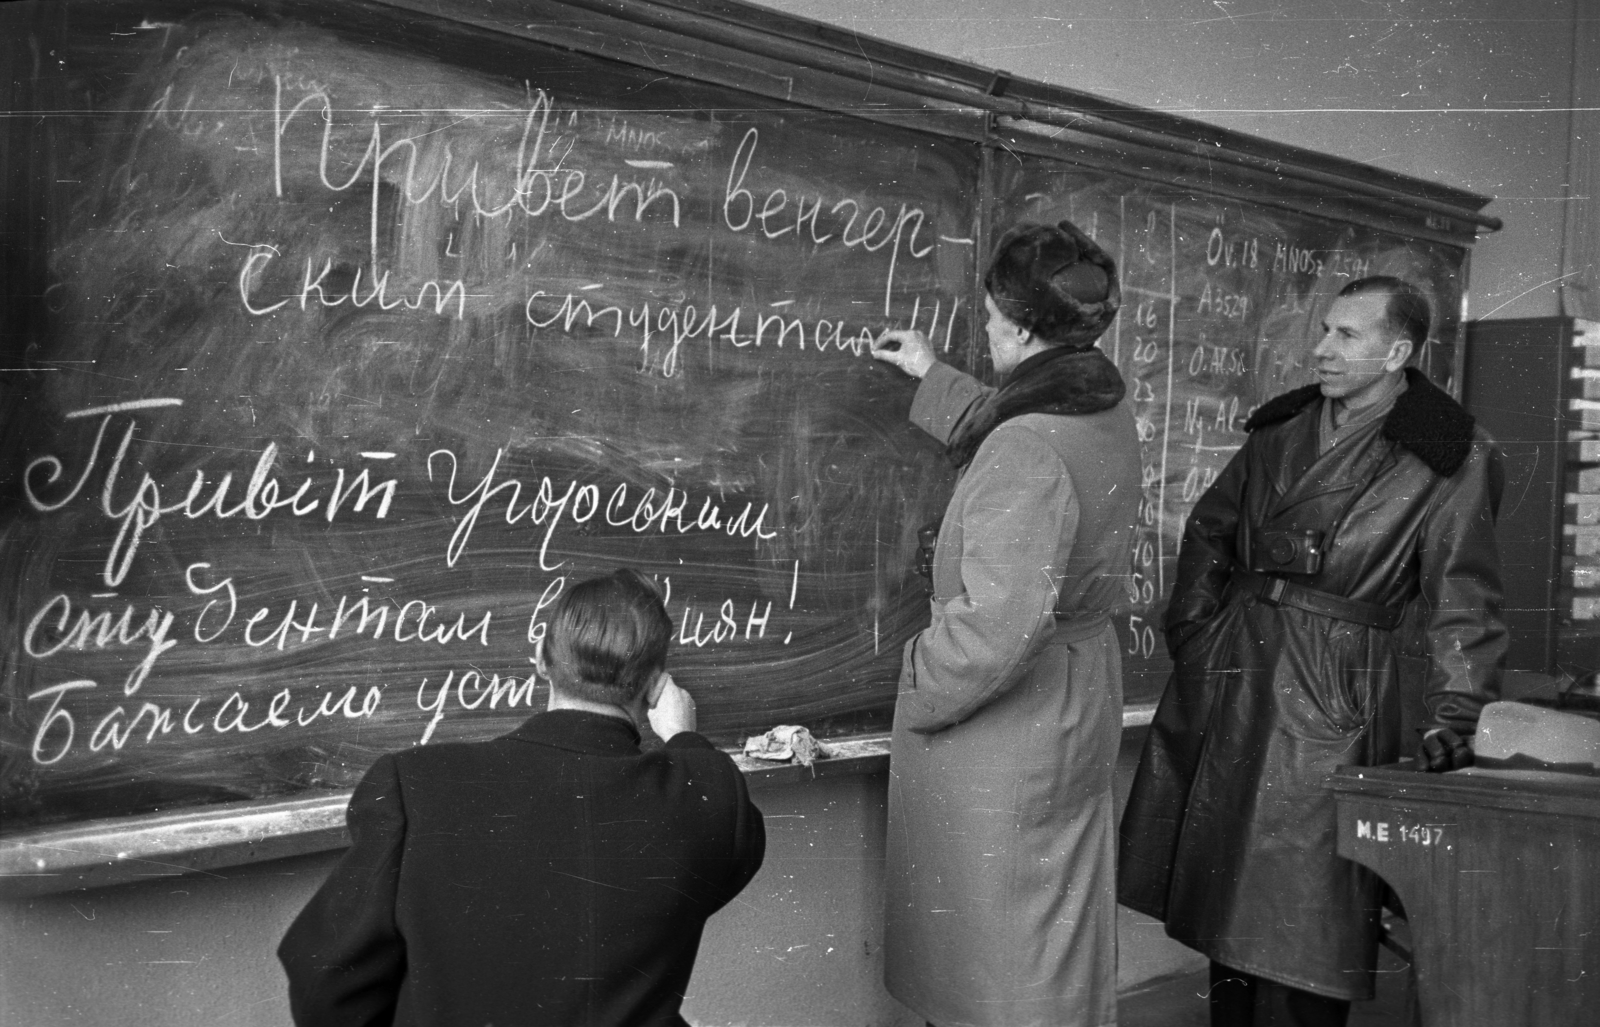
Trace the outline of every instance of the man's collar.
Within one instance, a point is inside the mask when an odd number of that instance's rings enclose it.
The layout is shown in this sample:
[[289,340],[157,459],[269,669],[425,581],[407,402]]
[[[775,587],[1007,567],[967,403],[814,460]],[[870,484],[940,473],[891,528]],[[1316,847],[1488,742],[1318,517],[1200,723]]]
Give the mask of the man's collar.
[[[1474,434],[1475,420],[1464,408],[1414,367],[1408,367],[1405,372],[1407,387],[1384,419],[1382,431],[1384,437],[1410,450],[1435,472],[1447,477],[1456,473],[1469,455]],[[1246,422],[1246,431],[1252,431],[1289,420],[1320,398],[1320,386],[1308,385],[1277,396],[1259,407]]]
[[534,715],[505,737],[513,740],[545,745],[581,753],[596,755],[630,756],[639,754],[640,735],[631,723],[625,719],[580,710],[558,709]]
[[1407,388],[1404,372],[1396,372],[1383,379],[1371,395],[1368,402],[1358,407],[1350,407],[1344,399],[1334,399],[1328,406],[1334,425],[1340,428],[1352,427],[1375,419],[1385,414],[1392,406],[1397,396]]

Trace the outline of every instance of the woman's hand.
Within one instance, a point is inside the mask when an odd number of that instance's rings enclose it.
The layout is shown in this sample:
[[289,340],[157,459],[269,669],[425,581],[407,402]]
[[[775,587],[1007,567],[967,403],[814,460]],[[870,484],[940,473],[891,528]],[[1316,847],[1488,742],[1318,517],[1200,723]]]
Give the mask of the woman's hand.
[[913,378],[922,379],[936,361],[932,347],[926,337],[921,331],[913,329],[888,329],[873,342],[871,355],[876,359],[896,366]]

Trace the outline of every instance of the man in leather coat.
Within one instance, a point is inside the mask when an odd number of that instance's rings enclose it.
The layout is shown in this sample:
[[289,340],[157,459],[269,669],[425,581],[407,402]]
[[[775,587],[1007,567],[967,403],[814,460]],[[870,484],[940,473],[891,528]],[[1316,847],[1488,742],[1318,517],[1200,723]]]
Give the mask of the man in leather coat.
[[1428,301],[1406,281],[1378,276],[1350,283],[1330,307],[1314,357],[1319,382],[1264,403],[1247,422],[1248,440],[1197,504],[1187,522],[1165,628],[1175,667],[1142,755],[1120,832],[1119,901],[1165,922],[1168,934],[1212,959],[1211,1023],[1249,1026],[1255,1008],[1271,1009],[1274,1022],[1343,1025],[1352,1000],[1372,997],[1382,883],[1367,870],[1335,855],[1335,806],[1322,781],[1339,765],[1382,765],[1409,753],[1401,732],[1400,626],[1406,605],[1417,603],[1430,657],[1422,699],[1428,714],[1417,759],[1429,770],[1451,770],[1472,760],[1468,742],[1482,705],[1497,696],[1506,643],[1494,522],[1503,480],[1499,451],[1462,408],[1407,363],[1429,334]]

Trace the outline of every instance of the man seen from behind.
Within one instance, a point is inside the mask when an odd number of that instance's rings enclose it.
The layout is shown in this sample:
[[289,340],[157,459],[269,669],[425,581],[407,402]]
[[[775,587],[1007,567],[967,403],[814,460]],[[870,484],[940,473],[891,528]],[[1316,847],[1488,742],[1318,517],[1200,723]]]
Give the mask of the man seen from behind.
[[[696,733],[695,702],[664,668],[671,625],[653,583],[629,569],[575,584],[558,599],[537,665],[550,684],[549,710],[492,741],[425,746],[382,756],[354,792],[348,816],[353,845],[289,930],[278,951],[289,979],[292,1014],[298,1027],[465,1025],[685,1025],[679,1012],[706,920],[750,882],[764,858],[764,823],[733,760]],[[641,753],[641,731],[647,722],[666,745]]]

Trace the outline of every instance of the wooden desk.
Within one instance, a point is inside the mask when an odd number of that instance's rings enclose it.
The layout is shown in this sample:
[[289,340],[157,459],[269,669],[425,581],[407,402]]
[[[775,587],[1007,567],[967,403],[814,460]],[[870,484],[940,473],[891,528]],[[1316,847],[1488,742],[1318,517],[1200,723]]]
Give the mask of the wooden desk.
[[1592,1022],[1600,1015],[1600,779],[1531,771],[1493,772],[1474,769],[1445,775],[1422,774],[1405,765],[1343,769],[1329,778],[1338,809],[1338,854],[1375,870],[1403,901],[1411,927],[1422,1019],[1425,1027],[1544,1027]]

